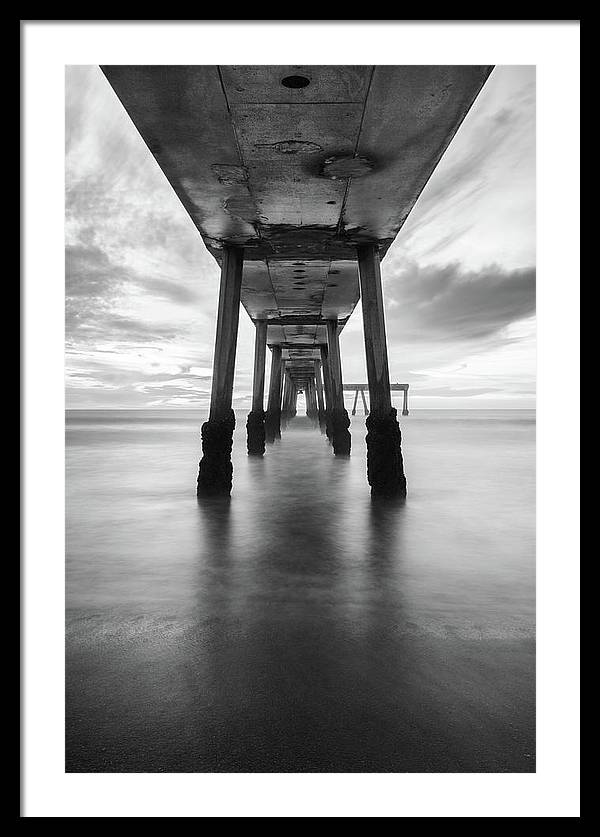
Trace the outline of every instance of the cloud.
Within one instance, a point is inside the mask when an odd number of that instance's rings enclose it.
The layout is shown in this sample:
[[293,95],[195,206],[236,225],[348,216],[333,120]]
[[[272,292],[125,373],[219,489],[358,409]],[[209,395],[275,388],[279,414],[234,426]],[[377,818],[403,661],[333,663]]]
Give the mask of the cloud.
[[187,392],[210,391],[210,387],[199,388],[200,382],[210,384],[211,377],[200,378],[194,377],[186,378],[180,377],[178,378],[173,378],[160,381],[148,381],[135,384],[134,387],[138,392],[150,392],[154,390],[160,389],[170,393],[176,391],[179,395]]
[[79,298],[88,298],[105,303],[114,302],[118,296],[126,292],[136,291],[180,304],[197,303],[199,295],[197,290],[178,283],[172,279],[146,273],[142,275],[126,265],[111,259],[108,254],[97,245],[79,242],[65,247],[66,294],[68,299]]
[[68,299],[76,297],[87,297],[109,303],[127,278],[124,270],[116,265],[112,264],[106,253],[95,245],[79,243],[74,245],[67,245],[65,249],[65,264],[66,294]]
[[535,312],[535,268],[529,268],[507,271],[494,264],[477,271],[466,271],[456,262],[442,266],[419,266],[415,261],[410,261],[394,275],[388,275],[385,284],[388,328],[397,332],[403,341],[444,340],[478,340],[497,333],[512,323],[530,316]]
[[116,389],[116,387],[107,381],[92,377],[86,376],[80,373],[70,373],[68,376],[70,386],[77,389],[101,388],[106,389]]
[[495,387],[479,388],[465,388],[443,387],[436,387],[427,389],[415,389],[414,394],[420,396],[451,397],[470,397],[500,392],[501,390]]
[[199,396],[192,397],[188,395],[179,395],[158,399],[148,402],[147,406],[153,408],[171,407],[204,408],[208,405],[208,395],[199,394]]
[[458,259],[470,269],[477,269],[493,260],[507,267],[520,267],[535,262],[535,68],[514,66],[495,68],[422,193],[387,257],[393,260],[395,254],[411,257],[422,263],[438,260],[442,263]]
[[521,118],[521,107],[503,107],[498,111],[484,116],[467,136],[459,134],[452,147],[452,153],[439,165],[435,178],[431,179],[429,188],[423,193],[419,209],[422,221],[425,213],[435,213],[446,212],[448,208],[473,197],[479,190],[483,189],[488,175],[491,158],[497,157],[507,142],[511,142],[516,128]]

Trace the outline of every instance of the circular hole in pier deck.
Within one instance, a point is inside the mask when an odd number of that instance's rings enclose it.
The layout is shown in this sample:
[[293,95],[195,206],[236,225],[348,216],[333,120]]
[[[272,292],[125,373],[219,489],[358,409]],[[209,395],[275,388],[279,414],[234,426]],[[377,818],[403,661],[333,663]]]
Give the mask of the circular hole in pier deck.
[[305,76],[299,75],[291,75],[284,77],[281,81],[282,85],[288,88],[295,89],[299,89],[307,87],[310,83],[310,79]]

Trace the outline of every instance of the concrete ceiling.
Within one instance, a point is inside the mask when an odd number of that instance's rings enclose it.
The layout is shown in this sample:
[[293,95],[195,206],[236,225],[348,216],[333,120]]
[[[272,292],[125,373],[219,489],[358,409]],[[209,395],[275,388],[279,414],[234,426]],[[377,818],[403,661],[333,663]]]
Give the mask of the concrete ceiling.
[[268,344],[285,344],[289,352],[292,344],[316,344],[327,341],[323,320],[336,317],[343,326],[360,298],[355,249],[358,243],[377,241],[384,256],[492,69],[488,66],[332,66],[102,66],[104,73],[198,229],[209,251],[219,262],[224,243],[244,247],[242,303],[251,317],[269,319]]

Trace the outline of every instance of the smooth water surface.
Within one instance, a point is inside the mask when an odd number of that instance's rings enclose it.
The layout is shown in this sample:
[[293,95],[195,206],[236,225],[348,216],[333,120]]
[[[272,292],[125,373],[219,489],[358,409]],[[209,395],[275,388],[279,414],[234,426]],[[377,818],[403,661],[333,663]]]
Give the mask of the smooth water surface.
[[367,485],[364,416],[353,417],[351,459],[335,459],[324,437],[303,418],[296,419],[261,460],[246,456],[244,414],[238,413],[234,449],[234,489],[230,501],[197,501],[195,490],[202,414],[176,411],[71,411],[67,417],[67,770],[89,772],[262,771],[524,772],[534,770],[535,414],[531,411],[414,411],[401,422],[409,494],[405,504],[372,503]]

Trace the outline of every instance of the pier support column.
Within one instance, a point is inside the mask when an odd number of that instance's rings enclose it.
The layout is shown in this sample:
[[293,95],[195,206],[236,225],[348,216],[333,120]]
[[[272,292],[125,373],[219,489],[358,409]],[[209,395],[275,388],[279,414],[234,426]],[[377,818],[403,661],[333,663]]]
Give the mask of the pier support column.
[[365,416],[368,416],[369,412],[364,392],[363,388],[362,390],[361,388],[360,392],[362,399],[363,407],[363,411]]
[[325,408],[323,388],[323,383],[321,371],[321,361],[315,359],[314,363],[317,404],[318,422],[321,433],[325,433]]
[[332,438],[331,423],[332,399],[331,382],[331,376],[330,371],[327,345],[321,344],[320,348],[323,377],[325,401],[325,432],[328,440],[330,443]]
[[309,378],[307,384],[307,405],[308,403],[307,413],[312,422],[316,425],[318,422],[318,408],[316,392],[316,384],[314,378]]
[[233,470],[231,458],[235,417],[232,407],[232,400],[243,266],[243,249],[226,245],[223,250],[213,368],[211,399],[209,418],[202,426],[201,431],[203,456],[199,464],[197,490],[198,496],[229,495],[231,491]]
[[356,410],[358,399],[359,391],[358,387],[355,391],[355,396],[351,413],[353,417],[355,414],[356,416]]
[[405,416],[409,415],[408,404],[408,388],[405,388],[403,394],[403,404],[402,415]]
[[290,377],[289,372],[285,371],[283,381],[283,390],[281,416],[281,430],[285,429],[289,420],[292,418],[292,393],[293,385]]
[[288,406],[287,408],[290,421],[294,415],[294,384],[290,376],[289,381]]
[[281,431],[285,430],[287,423],[288,414],[287,413],[288,385],[288,378],[285,372],[285,364],[282,360],[282,395],[280,419],[280,425]]
[[272,346],[271,368],[267,412],[265,420],[265,438],[267,443],[272,443],[277,439],[281,438],[280,420],[281,414],[281,392],[282,386],[281,363],[282,350],[280,346]]
[[[296,414],[296,402],[297,396],[296,383],[288,372],[287,378],[288,386],[287,402],[283,403],[288,405],[285,408],[288,414],[290,421]],[[284,400],[285,398],[285,391],[284,393]]]
[[363,317],[366,361],[370,400],[370,414],[366,421],[367,431],[367,473],[372,495],[393,496],[406,496],[406,488],[401,447],[401,434],[396,411],[392,406],[389,373],[379,254],[378,244],[363,244],[357,248]]
[[264,388],[267,330],[267,320],[256,320],[255,325],[255,341],[252,408],[247,419],[247,447],[249,455],[262,456],[265,451],[265,437]]
[[351,437],[349,432],[350,420],[344,405],[341,361],[339,345],[339,329],[337,320],[327,320],[328,358],[331,384],[332,408],[330,414],[331,439],[335,455],[346,456],[350,454],[351,446]]

